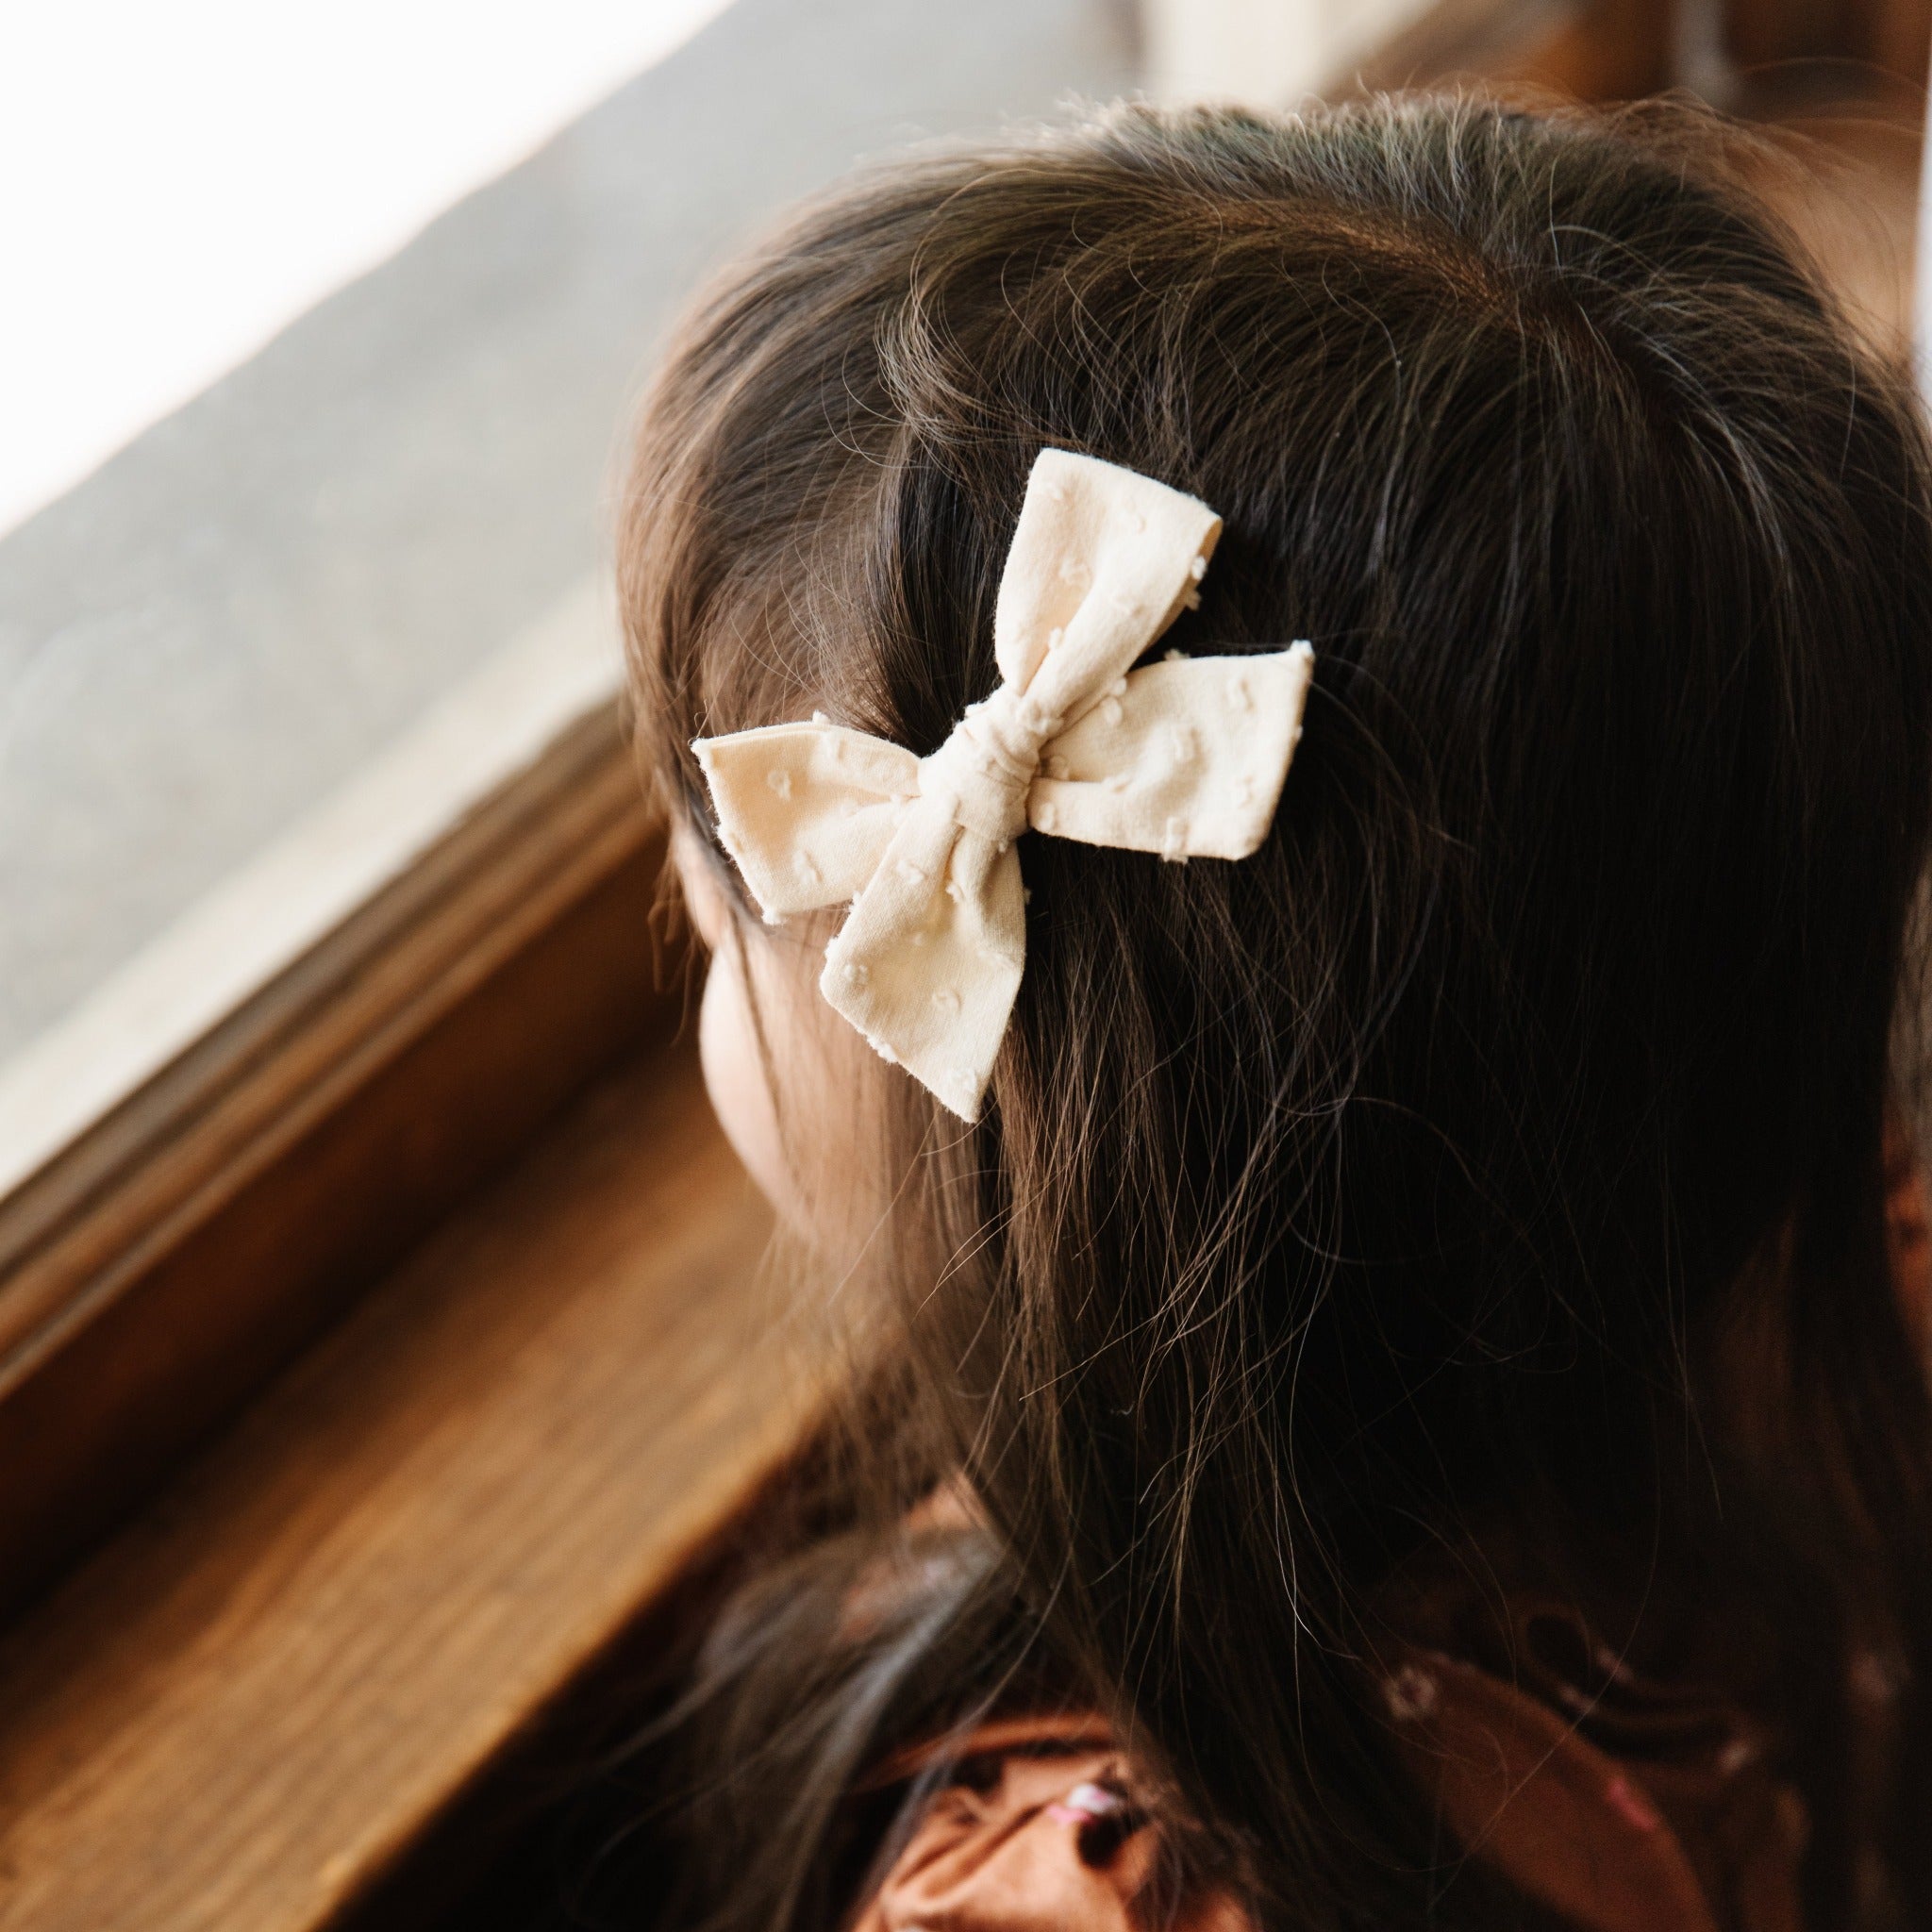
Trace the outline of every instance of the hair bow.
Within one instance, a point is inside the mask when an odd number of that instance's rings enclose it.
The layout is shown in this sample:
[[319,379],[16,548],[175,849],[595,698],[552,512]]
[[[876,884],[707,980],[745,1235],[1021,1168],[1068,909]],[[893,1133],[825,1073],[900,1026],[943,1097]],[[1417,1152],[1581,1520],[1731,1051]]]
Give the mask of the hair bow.
[[1271,655],[1166,659],[1129,669],[1194,597],[1222,525],[1201,502],[1126,469],[1052,448],[1036,458],[999,590],[993,641],[1002,681],[929,758],[814,714],[811,720],[694,741],[724,843],[768,922],[851,900],[851,912],[826,951],[821,991],[885,1058],[902,1064],[961,1119],[975,1120],[1024,972],[1026,899],[1014,841],[1027,830],[1166,858],[1247,858],[1266,836],[1300,729],[1314,658],[1306,641]]

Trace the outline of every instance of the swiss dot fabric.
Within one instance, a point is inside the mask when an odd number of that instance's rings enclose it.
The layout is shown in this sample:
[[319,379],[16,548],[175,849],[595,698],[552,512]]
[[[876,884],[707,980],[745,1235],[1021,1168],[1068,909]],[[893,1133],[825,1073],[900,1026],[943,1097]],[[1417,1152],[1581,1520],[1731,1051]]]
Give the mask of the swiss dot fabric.
[[821,991],[883,1057],[904,1066],[963,1120],[975,1120],[1024,968],[1025,898],[1015,841],[1028,830],[1170,859],[1247,858],[1267,835],[1300,730],[1314,659],[1307,643],[1258,657],[1171,658],[1131,669],[1191,600],[1222,527],[1201,502],[1131,471],[1062,450],[1043,450],[1035,462],[998,594],[994,645],[1002,682],[928,758],[824,718],[695,741],[723,841],[768,921],[850,902],[853,909],[826,954]]

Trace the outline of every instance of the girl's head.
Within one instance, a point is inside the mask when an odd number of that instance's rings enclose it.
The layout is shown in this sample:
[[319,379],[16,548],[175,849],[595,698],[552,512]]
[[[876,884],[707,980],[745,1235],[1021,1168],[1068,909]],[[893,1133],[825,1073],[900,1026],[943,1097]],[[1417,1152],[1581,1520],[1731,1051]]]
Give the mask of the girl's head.
[[[1431,1550],[1527,1550],[1613,1592],[1766,1548],[1829,1633],[1860,1593],[1891,1636],[1923,1601],[1924,1385],[1884,1268],[1879,1152],[1932,768],[1932,470],[1902,375],[1867,356],[1769,219],[1659,128],[1421,100],[1373,103],[1293,121],[1124,109],[1041,140],[906,164],[848,189],[736,271],[693,316],[646,410],[621,562],[642,710],[715,965],[707,1054],[753,1166],[824,1246],[898,1289],[910,1346],[905,1440],[928,1474],[960,1458],[1053,1641],[1139,1724],[1203,1810],[1254,1832],[1260,1883],[1341,1923],[1373,1869],[1394,1913],[1423,1857],[1393,1824],[1364,1674],[1385,1583]],[[981,1121],[967,1128],[851,1035],[812,991],[826,927],[760,927],[715,843],[690,740],[824,713],[926,755],[993,685],[992,603],[1028,470],[1042,446],[1096,455],[1201,497],[1226,525],[1199,604],[1164,641],[1192,654],[1316,647],[1307,730],[1269,840],[1250,860],[1190,864],[1028,836],[1025,974]]]

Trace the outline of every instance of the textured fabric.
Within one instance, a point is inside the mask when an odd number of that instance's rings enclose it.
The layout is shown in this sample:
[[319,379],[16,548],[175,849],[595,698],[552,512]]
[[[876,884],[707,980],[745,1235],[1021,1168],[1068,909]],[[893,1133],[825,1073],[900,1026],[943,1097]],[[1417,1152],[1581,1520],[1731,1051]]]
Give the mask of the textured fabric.
[[1215,1886],[1186,1887],[1179,1897],[1162,1871],[1157,1834],[1123,1756],[1099,1719],[1023,1718],[988,1724],[967,1737],[908,1754],[888,1774],[907,1778],[943,1765],[947,1772],[881,1883],[852,1920],[853,1932],[1255,1932],[1251,1918],[1229,1891]]
[[1015,840],[1024,830],[1183,859],[1246,858],[1266,837],[1299,732],[1313,660],[1307,644],[1259,656],[1168,659],[1130,669],[1191,599],[1220,531],[1220,520],[1200,502],[1125,469],[1050,449],[1036,459],[997,598],[994,644],[1001,683],[928,758],[823,717],[695,741],[723,841],[763,914],[772,921],[852,901],[852,910],[826,954],[821,991],[883,1057],[902,1064],[962,1119],[975,1119],[1024,967],[1024,896]]
[[[1590,1669],[1568,1674],[1524,1653],[1518,1683],[1440,1653],[1413,1649],[1383,1685],[1399,1754],[1454,1842],[1582,1932],[1802,1932],[1801,1862],[1808,1826],[1801,1800],[1773,1770],[1764,1728],[1724,1696],[1642,1678],[1585,1635]],[[1570,1613],[1551,1608],[1544,1620],[1573,1622]]]
[[[1464,1661],[1418,1648],[1407,1651],[1381,1686],[1398,1756],[1444,1828],[1443,1871],[1471,1856],[1577,1932],[1802,1932],[1800,1864],[1807,1828],[1802,1804],[1766,1764],[1762,1728],[1724,1699],[1642,1680],[1612,1663],[1609,1697],[1556,1675],[1539,1686],[1564,1707]],[[1135,1769],[1094,1718],[1001,1723],[888,1768],[901,1777],[945,1757],[954,1768],[853,1924],[858,1932],[1258,1932],[1232,1890],[1210,1883],[1159,1887],[1158,1825],[1135,1794]]]

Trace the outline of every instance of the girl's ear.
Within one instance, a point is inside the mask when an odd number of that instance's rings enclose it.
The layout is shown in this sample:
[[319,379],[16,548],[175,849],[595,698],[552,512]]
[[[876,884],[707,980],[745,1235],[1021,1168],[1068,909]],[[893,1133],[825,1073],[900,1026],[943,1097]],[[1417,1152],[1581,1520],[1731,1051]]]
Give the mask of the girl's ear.
[[808,933],[770,931],[746,912],[699,833],[683,827],[673,834],[673,854],[689,916],[709,957],[699,1012],[698,1045],[708,1098],[734,1151],[785,1226],[820,1256],[844,1257],[875,1221],[884,1202],[880,1187],[864,1174],[856,1153],[859,1102],[847,1074],[870,1068],[870,1056],[856,1033],[831,1018],[815,987],[819,955]]
[[697,833],[682,824],[672,832],[671,850],[687,915],[709,958],[700,1008],[698,1037],[700,1057],[708,1097],[736,1154],[776,1212],[795,1226],[800,1213],[797,1184],[784,1154],[765,1041],[749,979],[750,962],[725,888]]
[[708,953],[718,955],[732,915],[722,884],[700,843],[697,833],[681,824],[672,833],[671,851],[685,908],[698,938]]
[[784,1147],[763,1032],[755,1010],[744,939],[721,905],[724,924],[712,949],[700,1011],[699,1050],[708,1097],[734,1150],[775,1211],[796,1231],[808,1234],[805,1204]]

